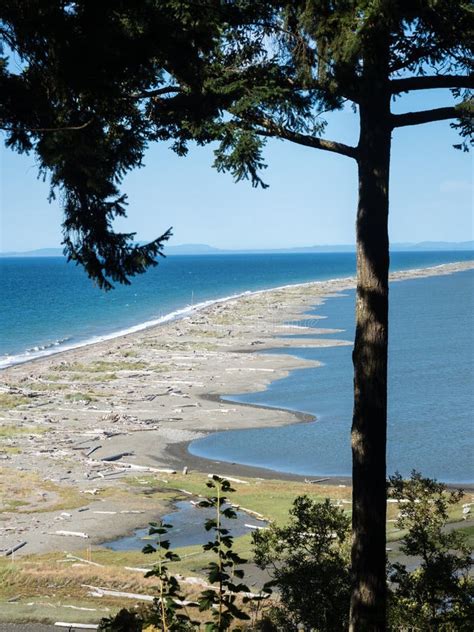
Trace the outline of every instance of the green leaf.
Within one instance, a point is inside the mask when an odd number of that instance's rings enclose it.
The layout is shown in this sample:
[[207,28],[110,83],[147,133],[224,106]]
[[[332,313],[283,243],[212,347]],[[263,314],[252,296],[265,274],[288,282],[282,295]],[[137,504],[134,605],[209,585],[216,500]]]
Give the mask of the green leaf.
[[210,610],[213,604],[214,604],[214,600],[215,596],[213,592],[210,595],[208,590],[207,592],[202,593],[198,601],[198,603],[199,611],[203,612],[204,611]]

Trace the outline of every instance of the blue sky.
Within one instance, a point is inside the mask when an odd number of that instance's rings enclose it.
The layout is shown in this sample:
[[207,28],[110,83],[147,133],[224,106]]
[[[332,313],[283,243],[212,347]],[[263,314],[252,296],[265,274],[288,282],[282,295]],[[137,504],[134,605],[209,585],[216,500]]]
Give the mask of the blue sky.
[[[178,158],[162,143],[150,147],[145,159],[145,167],[128,175],[121,188],[130,196],[128,218],[117,223],[117,228],[135,231],[139,240],[152,239],[173,225],[174,236],[170,244],[204,243],[223,248],[271,248],[325,244],[353,243],[355,238],[354,222],[357,199],[357,168],[354,160],[281,141],[270,141],[265,152],[268,165],[264,178],[270,186],[268,190],[253,189],[248,182],[234,183],[230,175],[218,174],[211,166],[213,158],[211,147],[192,149],[187,158]],[[452,145],[459,140],[447,121],[394,130],[392,151],[390,204],[390,236],[392,242],[415,242],[427,240],[460,241],[473,239],[472,170],[472,155],[453,150]],[[48,184],[38,180],[34,155],[20,156],[2,147],[0,157],[0,251],[27,250],[46,247],[59,247],[61,240],[61,211],[59,202],[47,203]],[[451,104],[451,97],[445,90],[407,95],[393,104],[393,112],[399,112]],[[349,110],[331,115],[326,136],[331,139],[357,144],[357,116]]]

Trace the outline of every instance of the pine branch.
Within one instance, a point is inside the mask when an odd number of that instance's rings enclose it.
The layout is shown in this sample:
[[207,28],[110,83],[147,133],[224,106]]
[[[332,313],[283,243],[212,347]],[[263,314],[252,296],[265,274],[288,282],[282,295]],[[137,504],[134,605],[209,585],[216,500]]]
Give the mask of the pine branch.
[[410,112],[398,115],[392,115],[391,119],[393,128],[416,125],[421,124],[451,119],[462,118],[473,115],[462,111],[461,106],[466,104],[461,104],[456,106],[440,108],[415,112]]
[[155,97],[167,94],[176,93],[181,93],[183,89],[178,86],[168,86],[162,88],[146,91],[141,92],[130,95],[132,99],[139,99],[146,98]]
[[424,76],[412,77],[401,79],[395,79],[390,82],[391,93],[394,94],[416,90],[443,88],[474,88],[474,75],[437,75],[433,76]]
[[4,126],[0,125],[0,129],[5,131],[14,132],[22,131],[23,132],[39,132],[41,133],[46,132],[69,131],[77,131],[87,128],[92,122],[92,118],[83,124],[75,126],[54,127],[48,128],[37,128],[9,126]]
[[431,45],[424,46],[424,47],[420,45],[413,48],[403,59],[399,59],[391,64],[389,68],[390,72],[397,72],[406,68],[410,67],[413,63],[418,63],[424,58],[430,57],[432,55],[437,52],[437,48]]
[[[287,79],[287,83],[292,89],[300,91],[309,91],[307,92],[315,91],[328,92],[328,86],[316,80],[307,80],[303,83],[297,83],[291,79]],[[337,85],[337,88],[334,84],[331,91],[331,95],[339,92],[342,98],[347,101],[351,101],[354,103],[360,103],[360,97],[355,87],[343,86]]]
[[319,149],[347,156],[352,158],[357,159],[357,148],[338,142],[320,138],[296,132],[274,122],[270,120],[257,118],[253,121],[259,127],[252,127],[252,130],[259,135],[267,137],[281,138],[301,145]]

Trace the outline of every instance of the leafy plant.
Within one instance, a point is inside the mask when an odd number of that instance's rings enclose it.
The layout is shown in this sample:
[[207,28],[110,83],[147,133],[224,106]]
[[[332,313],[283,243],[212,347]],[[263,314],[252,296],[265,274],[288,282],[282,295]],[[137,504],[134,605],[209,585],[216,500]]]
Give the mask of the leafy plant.
[[199,623],[191,619],[187,612],[181,612],[184,604],[184,599],[180,592],[180,585],[175,576],[170,573],[167,564],[180,561],[180,556],[170,550],[170,541],[164,537],[173,526],[161,521],[150,523],[148,536],[156,536],[156,540],[152,543],[148,543],[141,551],[145,554],[156,554],[157,560],[152,569],[146,573],[144,577],[156,577],[158,581],[158,594],[151,607],[142,609],[141,616],[134,612],[123,609],[115,617],[104,619],[100,622],[99,630],[103,632],[140,632],[144,630],[156,630],[162,632],[184,632],[196,630]]
[[[158,581],[158,594],[151,607],[143,610],[140,618],[136,613],[125,610],[121,610],[116,617],[103,619],[99,628],[102,632],[133,632],[137,631],[184,632],[201,629],[199,622],[192,619],[188,611],[198,606],[201,612],[211,611],[211,619],[204,624],[204,631],[209,632],[224,632],[231,628],[237,632],[240,628],[233,625],[236,620],[249,620],[250,616],[237,603],[238,598],[242,596],[242,603],[248,603],[248,596],[241,594],[249,592],[249,588],[239,581],[244,577],[244,571],[235,567],[245,562],[233,549],[233,538],[228,529],[223,526],[222,519],[235,519],[237,515],[224,494],[234,491],[228,481],[218,476],[214,476],[205,484],[215,492],[199,503],[199,507],[215,509],[215,517],[205,521],[205,530],[213,532],[214,538],[204,545],[202,549],[215,553],[216,561],[210,562],[207,568],[209,584],[216,584],[216,588],[208,588],[201,593],[198,603],[186,602],[180,591],[180,586],[176,577],[169,572],[168,564],[179,561],[180,557],[170,549],[170,541],[165,537],[172,526],[161,521],[150,524],[149,535],[156,536],[156,541],[148,544],[143,548],[143,553],[157,555],[157,560],[152,570],[146,573],[145,577],[156,577]],[[130,621],[130,628],[126,627]]]
[[98,632],[142,632],[142,621],[139,616],[135,612],[125,609],[121,609],[115,616],[104,618],[100,621],[98,628]]
[[[217,585],[217,591],[211,588],[202,592],[199,601],[199,611],[211,611],[213,618],[205,623],[205,632],[222,632],[229,629],[235,620],[250,620],[249,615],[240,608],[236,602],[239,593],[249,592],[248,587],[242,583],[236,583],[235,580],[241,580],[244,576],[244,571],[235,567],[246,562],[233,549],[233,538],[228,529],[222,526],[222,518],[235,519],[237,515],[234,509],[230,506],[224,494],[233,492],[234,490],[226,479],[214,475],[206,484],[210,489],[215,490],[214,494],[199,503],[200,508],[215,508],[217,517],[206,520],[205,525],[206,531],[214,531],[214,539],[203,546],[203,550],[215,552],[216,562],[210,562],[207,568],[209,582]],[[244,595],[243,602],[248,601]]]
[[471,630],[474,617],[474,582],[469,572],[472,565],[471,553],[464,534],[458,531],[450,531],[447,525],[449,508],[459,502],[463,496],[462,490],[447,491],[446,486],[434,480],[423,478],[419,472],[413,471],[410,480],[405,480],[398,474],[390,478],[390,495],[400,503],[400,512],[396,523],[399,528],[407,531],[402,539],[401,552],[414,559],[415,570],[409,570],[405,564],[398,562],[389,566],[389,576],[392,584],[391,607],[389,611],[392,626],[409,625],[425,631],[451,630],[461,632]]
[[157,536],[154,544],[149,543],[141,550],[145,554],[157,554],[157,560],[152,570],[146,573],[145,577],[156,577],[158,581],[158,595],[154,602],[151,612],[146,618],[146,622],[152,624],[159,624],[159,630],[166,632],[180,632],[193,629],[198,623],[192,620],[186,612],[181,612],[184,600],[180,592],[180,585],[176,578],[168,570],[167,563],[180,561],[180,556],[170,550],[170,541],[162,536],[167,536],[168,530],[173,526],[160,521],[156,523],[150,523],[149,536]]

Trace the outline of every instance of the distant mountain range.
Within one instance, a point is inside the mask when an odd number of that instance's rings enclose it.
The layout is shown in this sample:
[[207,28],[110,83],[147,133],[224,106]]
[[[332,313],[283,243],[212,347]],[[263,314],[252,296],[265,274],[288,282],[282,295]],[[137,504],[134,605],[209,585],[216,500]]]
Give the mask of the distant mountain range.
[[26,251],[19,251],[1,252],[0,257],[52,257],[63,256],[63,250],[60,248],[44,248],[40,249]]
[[[220,249],[204,244],[182,244],[184,245],[168,246],[165,250],[165,255],[212,255],[231,254],[266,253],[322,253],[355,252],[355,246],[350,244],[334,245],[316,245],[312,246],[274,249],[246,249],[238,250]],[[430,241],[415,243],[395,243],[391,245],[391,251],[474,251],[474,241],[454,242]],[[0,253],[0,257],[52,257],[63,256],[62,248],[43,248],[22,252],[16,251]]]

